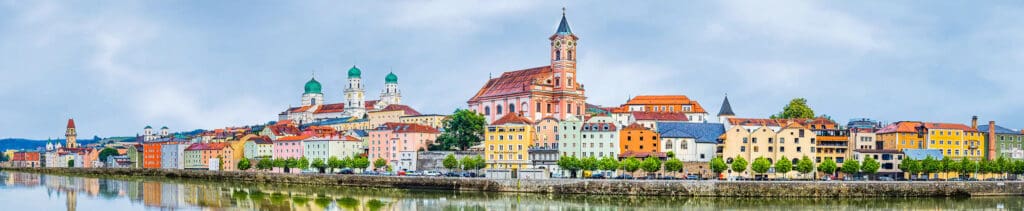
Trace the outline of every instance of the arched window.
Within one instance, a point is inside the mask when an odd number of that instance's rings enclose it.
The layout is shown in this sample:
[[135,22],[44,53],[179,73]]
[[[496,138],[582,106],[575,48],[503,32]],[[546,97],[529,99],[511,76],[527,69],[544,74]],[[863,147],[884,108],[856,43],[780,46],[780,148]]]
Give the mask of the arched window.
[[535,111],[538,112],[542,110],[541,105],[541,103],[539,102],[536,103],[536,107]]
[[555,53],[555,60],[561,60],[561,59],[560,55],[561,57],[560,51],[556,50]]
[[484,110],[484,114],[486,115],[490,115],[490,108],[489,106],[485,106]]
[[569,54],[567,54],[565,58],[569,60],[573,60],[572,55],[572,50],[569,50]]
[[317,103],[316,104],[316,100],[315,98],[311,98],[310,100],[310,104],[312,105],[316,105]]
[[495,108],[497,109],[496,112],[497,115],[502,115],[503,111],[502,107],[503,106],[499,105]]
[[530,112],[528,110],[528,104],[525,102],[523,102],[521,107],[523,112],[526,113]]
[[511,103],[508,106],[509,113],[513,113],[514,115],[515,111],[515,105]]
[[572,114],[572,104],[568,104],[567,107],[566,113],[571,114]]
[[553,85],[557,86],[555,87],[560,86],[560,79],[559,77],[555,77],[555,84]]

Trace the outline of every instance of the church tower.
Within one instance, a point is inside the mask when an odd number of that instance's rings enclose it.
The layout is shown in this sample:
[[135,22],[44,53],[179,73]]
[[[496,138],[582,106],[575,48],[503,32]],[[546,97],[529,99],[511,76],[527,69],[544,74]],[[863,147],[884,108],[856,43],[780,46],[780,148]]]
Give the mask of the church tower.
[[352,66],[348,72],[348,87],[344,90],[346,102],[345,107],[345,113],[350,116],[361,118],[365,113],[365,103],[364,88],[361,82],[361,70],[355,66]]
[[400,92],[398,88],[398,79],[396,75],[392,72],[387,75],[385,79],[385,87],[381,94],[379,104],[383,103],[382,106],[390,105],[395,104],[401,104],[401,96]]
[[66,147],[71,148],[75,148],[79,147],[77,143],[77,134],[75,124],[73,119],[69,119],[67,124],[66,133],[66,143],[67,141]]
[[321,91],[321,84],[312,77],[304,86],[304,93],[302,96],[302,101],[301,106],[309,106],[322,105],[324,101],[323,100],[323,95]]
[[554,74],[554,85],[556,90],[573,90],[577,88],[576,77],[576,45],[579,38],[572,33],[565,15],[565,10],[563,7],[563,12],[561,20],[557,29],[556,33],[549,38],[551,42],[551,67]]

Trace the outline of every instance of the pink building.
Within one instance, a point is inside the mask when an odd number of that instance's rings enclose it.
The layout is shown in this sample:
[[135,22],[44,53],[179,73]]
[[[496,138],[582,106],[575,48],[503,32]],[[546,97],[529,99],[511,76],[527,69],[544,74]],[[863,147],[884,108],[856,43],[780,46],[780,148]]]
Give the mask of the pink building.
[[386,123],[376,129],[368,131],[368,140],[369,148],[368,159],[372,162],[380,158],[386,159],[390,165],[399,161],[399,153],[404,152],[415,152],[421,150],[426,151],[429,145],[433,144],[440,132],[435,128],[425,125],[409,123]]
[[274,141],[273,148],[273,158],[277,159],[278,158],[286,159],[289,158],[299,158],[304,156],[303,140],[311,139],[312,135],[300,135],[298,136],[287,136],[278,138],[278,140]]
[[535,127],[535,131],[537,131],[537,140],[534,144],[535,147],[545,147],[543,148],[554,147],[558,142],[558,137],[557,132],[559,121],[552,117],[548,117],[543,119],[536,123]]

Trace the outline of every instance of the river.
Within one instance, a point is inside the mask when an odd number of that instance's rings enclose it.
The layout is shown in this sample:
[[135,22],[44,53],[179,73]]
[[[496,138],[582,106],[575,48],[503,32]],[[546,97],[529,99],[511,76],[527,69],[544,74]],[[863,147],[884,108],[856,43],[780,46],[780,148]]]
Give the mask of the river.
[[0,210],[213,210],[575,210],[858,210],[1024,210],[1024,197],[921,198],[718,198],[603,196],[496,193],[386,189],[269,184],[142,178],[96,178],[13,172],[0,172]]

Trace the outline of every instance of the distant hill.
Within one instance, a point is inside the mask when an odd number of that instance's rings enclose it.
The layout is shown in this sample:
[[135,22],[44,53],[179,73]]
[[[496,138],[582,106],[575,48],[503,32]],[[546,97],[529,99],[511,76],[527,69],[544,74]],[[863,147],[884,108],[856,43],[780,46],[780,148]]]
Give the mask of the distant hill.
[[[0,140],[0,152],[5,151],[9,149],[22,150],[33,150],[45,148],[47,140],[38,140],[18,138],[5,138]],[[88,144],[96,143],[102,141],[119,141],[131,139],[135,137],[115,137],[103,139],[99,139],[97,136],[92,139],[78,139],[78,143],[83,145]],[[65,139],[54,139],[49,142],[65,144]]]

